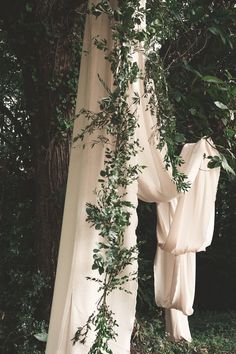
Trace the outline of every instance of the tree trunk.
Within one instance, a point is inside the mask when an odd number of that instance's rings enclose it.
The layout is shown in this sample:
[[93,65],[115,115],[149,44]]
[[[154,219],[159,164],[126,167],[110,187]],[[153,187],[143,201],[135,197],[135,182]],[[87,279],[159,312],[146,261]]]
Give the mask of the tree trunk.
[[82,9],[84,1],[62,0],[51,1],[41,0],[35,0],[31,2],[14,0],[3,1],[0,7],[0,18],[7,33],[9,42],[21,64],[23,75],[26,106],[29,117],[31,129],[32,167],[34,183],[34,193],[32,197],[34,202],[35,234],[35,248],[37,256],[37,267],[44,275],[54,279],[56,267],[64,200],[69,158],[69,149],[75,102],[82,40],[83,16],[79,13]]

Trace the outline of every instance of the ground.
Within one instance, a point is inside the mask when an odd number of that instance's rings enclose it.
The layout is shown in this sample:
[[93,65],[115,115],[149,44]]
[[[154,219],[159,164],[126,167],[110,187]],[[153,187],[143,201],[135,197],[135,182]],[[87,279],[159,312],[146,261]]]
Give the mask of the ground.
[[196,311],[194,315],[190,317],[190,324],[193,341],[191,344],[184,343],[171,343],[164,334],[163,322],[159,313],[157,317],[151,319],[139,318],[136,323],[132,343],[132,354],[179,354],[183,353],[190,354],[236,354],[236,312],[232,311],[224,312],[204,312]]

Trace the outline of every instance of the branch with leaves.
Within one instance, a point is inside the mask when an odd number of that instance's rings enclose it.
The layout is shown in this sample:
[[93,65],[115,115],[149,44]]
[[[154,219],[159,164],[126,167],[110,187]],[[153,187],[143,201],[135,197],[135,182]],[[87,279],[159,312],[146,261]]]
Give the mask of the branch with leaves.
[[94,45],[105,53],[106,59],[110,65],[113,78],[113,89],[108,88],[106,84],[100,76],[99,79],[108,95],[100,101],[100,112],[96,113],[83,109],[79,115],[83,114],[88,121],[86,128],[75,138],[83,141],[86,134],[90,134],[95,131],[100,132],[98,140],[105,142],[105,155],[104,168],[100,172],[96,194],[98,199],[96,205],[87,203],[87,221],[97,230],[102,240],[93,251],[93,261],[92,270],[99,272],[99,277],[89,278],[87,279],[98,283],[100,296],[96,308],[90,316],[86,324],[78,329],[73,339],[74,344],[78,341],[83,344],[86,340],[91,327],[95,328],[96,338],[90,350],[90,354],[101,352],[106,353],[112,353],[109,347],[109,341],[117,337],[115,329],[118,325],[108,304],[107,299],[110,293],[116,289],[127,292],[125,284],[130,281],[136,281],[137,275],[133,272],[126,274],[125,269],[137,259],[137,246],[125,247],[125,232],[130,223],[130,216],[134,207],[131,202],[126,200],[127,188],[138,176],[143,167],[132,162],[134,157],[141,149],[139,142],[135,137],[135,131],[137,127],[136,107],[139,101],[130,105],[127,100],[129,87],[140,75],[137,63],[133,62],[132,53],[136,44],[140,39],[141,34],[137,28],[145,11],[140,6],[139,1],[119,1],[119,7],[115,9],[111,7],[109,1],[102,1],[90,9],[90,16],[108,16],[112,27],[113,39],[113,47],[111,51],[107,46],[106,38],[95,38]]

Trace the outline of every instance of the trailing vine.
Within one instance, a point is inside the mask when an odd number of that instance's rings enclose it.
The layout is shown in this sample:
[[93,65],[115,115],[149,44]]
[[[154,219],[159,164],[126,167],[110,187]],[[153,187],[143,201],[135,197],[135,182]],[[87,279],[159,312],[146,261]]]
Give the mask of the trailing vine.
[[[118,8],[113,9],[108,0],[103,0],[96,5],[92,5],[89,11],[90,16],[98,16],[102,14],[108,16],[112,28],[113,48],[108,48],[106,39],[97,37],[93,40],[95,46],[105,53],[105,58],[109,62],[113,79],[113,88],[111,89],[107,86],[102,77],[98,76],[108,95],[100,101],[100,111],[96,113],[82,108],[79,114],[84,116],[88,122],[87,126],[79,134],[75,139],[84,140],[85,135],[101,131],[95,143],[102,142],[105,146],[105,155],[104,168],[100,172],[96,194],[97,200],[96,204],[87,203],[87,221],[97,230],[102,239],[93,251],[93,262],[92,269],[97,271],[101,276],[87,279],[97,282],[99,286],[100,297],[95,309],[84,326],[78,328],[73,339],[73,343],[79,342],[84,344],[92,325],[95,329],[96,338],[88,354],[103,353],[113,353],[109,347],[109,340],[114,340],[117,335],[115,330],[118,325],[107,302],[108,295],[116,289],[126,291],[125,283],[136,280],[137,275],[133,273],[122,275],[124,270],[137,259],[137,246],[127,248],[124,243],[124,234],[130,223],[131,212],[134,207],[130,201],[126,200],[127,188],[137,178],[143,167],[134,163],[133,159],[142,148],[139,142],[135,137],[135,131],[138,125],[136,111],[140,101],[139,95],[135,93],[131,104],[128,98],[128,90],[131,84],[140,79],[144,79],[143,75],[133,57],[135,48],[146,41],[146,45],[150,44],[146,33],[141,26],[146,10],[140,6],[140,0],[120,0]],[[173,166],[173,178],[179,189],[186,190],[189,186],[185,181],[185,176],[178,172],[177,166],[181,164],[182,160],[176,157],[174,150],[170,151],[174,143],[168,145],[169,150],[166,156],[166,167]],[[163,120],[168,131],[163,130],[158,148],[162,149],[164,138],[174,130],[174,118]],[[159,118],[161,112],[155,104],[156,91],[153,87],[153,91],[147,92],[150,98],[149,107]],[[156,61],[151,60],[152,52],[147,63],[156,67]]]
[[188,191],[190,184],[187,179],[187,177],[184,173],[180,172],[178,167],[182,165],[184,162],[183,158],[179,155],[179,151],[177,149],[178,143],[183,143],[185,139],[184,135],[177,132],[176,127],[176,118],[173,111],[173,108],[170,103],[168,97],[168,87],[166,81],[161,59],[158,51],[150,50],[151,47],[150,42],[150,37],[147,35],[146,45],[149,50],[148,54],[146,57],[146,89],[149,96],[149,105],[152,112],[156,117],[156,134],[158,137],[157,149],[162,150],[166,145],[166,153],[164,157],[164,161],[166,169],[171,167],[172,171],[172,177],[178,191],[183,192]]
[[[96,113],[86,110],[81,110],[81,114],[85,116],[89,122],[86,128],[78,135],[78,139],[83,140],[86,134],[90,134],[96,131],[101,133],[95,143],[100,142],[105,143],[105,164],[98,181],[97,198],[97,204],[87,204],[87,221],[98,230],[102,240],[93,251],[93,269],[99,272],[100,278],[87,278],[100,284],[100,297],[95,310],[90,316],[86,324],[78,329],[73,339],[74,345],[77,341],[85,343],[91,327],[95,328],[96,338],[88,354],[103,353],[113,353],[109,347],[109,340],[115,340],[117,335],[116,331],[117,323],[107,301],[109,294],[116,289],[127,291],[124,284],[136,279],[136,274],[122,275],[127,266],[137,259],[137,247],[126,248],[124,244],[124,233],[130,222],[131,211],[134,207],[126,198],[126,189],[138,176],[143,167],[133,163],[133,158],[142,148],[134,136],[137,127],[136,110],[141,98],[134,92],[133,102],[131,106],[128,97],[128,90],[130,85],[138,79],[143,79],[145,84],[147,97],[149,98],[149,110],[157,117],[156,131],[158,138],[157,148],[161,149],[166,145],[167,151],[164,161],[167,168],[171,167],[173,179],[178,191],[187,191],[190,186],[185,175],[179,171],[178,167],[185,162],[180,158],[178,149],[185,141],[185,134],[176,130],[176,119],[173,107],[169,99],[168,85],[166,81],[166,72],[160,53],[160,41],[164,39],[156,33],[157,23],[150,21],[147,30],[140,29],[143,18],[146,14],[150,14],[151,6],[146,9],[141,7],[140,0],[118,0],[118,8],[113,9],[108,0],[102,0],[97,5],[93,5],[90,11],[90,15],[98,16],[102,14],[108,16],[111,24],[113,40],[113,47],[111,52],[107,45],[106,39],[98,37],[94,39],[94,45],[105,53],[106,60],[109,62],[114,81],[113,89],[108,88],[101,77],[99,78],[107,92],[107,97],[100,100],[100,112]],[[146,58],[146,74],[142,73],[132,56],[135,47],[139,47],[141,42],[144,46]],[[216,167],[213,156],[208,167]],[[167,36],[165,30],[161,35]]]
[[86,134],[90,134],[94,131],[101,131],[99,138],[105,145],[105,157],[104,168],[100,172],[100,177],[98,181],[97,198],[97,204],[87,204],[87,221],[98,230],[102,240],[93,251],[93,262],[92,269],[98,271],[100,277],[88,279],[99,283],[100,298],[95,309],[84,326],[78,329],[73,339],[74,344],[78,341],[85,344],[91,325],[95,326],[96,337],[89,353],[112,353],[108,343],[110,339],[115,339],[117,335],[115,330],[118,325],[107,302],[108,295],[116,289],[126,291],[125,283],[136,280],[137,275],[133,273],[122,275],[123,270],[137,259],[137,246],[126,247],[124,243],[124,234],[130,223],[131,212],[134,207],[130,201],[126,200],[127,188],[137,178],[142,167],[134,163],[133,159],[141,149],[139,141],[134,138],[137,125],[136,108],[140,99],[136,96],[132,103],[128,102],[128,87],[141,76],[137,63],[133,61],[132,54],[135,46],[143,37],[143,33],[137,29],[144,12],[138,0],[119,1],[119,8],[113,9],[108,1],[102,1],[90,9],[90,15],[98,16],[102,14],[108,16],[112,27],[113,37],[113,49],[108,48],[106,38],[96,38],[94,44],[105,53],[106,59],[110,65],[113,78],[113,89],[108,88],[101,77],[99,78],[108,95],[100,101],[100,112],[96,113],[83,109],[80,113],[88,119],[88,126],[75,138],[83,140]]
[[166,73],[164,69],[163,62],[160,53],[163,39],[167,36],[167,30],[162,18],[163,12],[163,5],[162,1],[157,4],[151,1],[147,3],[147,18],[148,24],[145,37],[146,67],[146,76],[145,78],[146,90],[149,96],[149,104],[152,114],[156,116],[156,134],[158,137],[157,149],[162,150],[165,145],[167,153],[164,158],[165,167],[167,168],[172,167],[172,177],[178,191],[186,192],[190,187],[187,177],[184,173],[180,172],[178,167],[182,165],[185,162],[179,154],[178,145],[182,145],[185,141],[185,136],[176,130],[176,119],[173,106],[169,100],[168,84],[166,80]]

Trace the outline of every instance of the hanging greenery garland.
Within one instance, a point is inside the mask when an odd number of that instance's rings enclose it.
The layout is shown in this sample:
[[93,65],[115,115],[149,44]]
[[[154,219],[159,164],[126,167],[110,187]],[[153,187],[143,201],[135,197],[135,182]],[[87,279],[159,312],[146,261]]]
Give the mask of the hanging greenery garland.
[[[139,47],[142,42],[149,46],[148,33],[140,26],[143,21],[146,11],[141,5],[139,0],[119,1],[119,6],[113,9],[109,1],[103,0],[96,5],[93,5],[89,11],[89,16],[108,16],[112,30],[113,47],[109,49],[105,38],[94,38],[94,45],[105,53],[105,58],[109,62],[113,78],[113,89],[108,88],[101,77],[98,77],[108,95],[100,101],[100,112],[96,113],[88,110],[82,109],[79,115],[83,115],[88,121],[86,128],[75,138],[83,141],[86,134],[90,134],[96,131],[103,131],[103,134],[99,135],[99,140],[106,145],[104,167],[101,171],[96,192],[97,198],[97,204],[87,204],[87,221],[97,230],[102,240],[93,251],[93,262],[92,269],[98,271],[100,278],[87,278],[99,284],[100,297],[95,309],[84,326],[78,328],[73,339],[74,344],[78,341],[84,345],[86,341],[88,333],[92,326],[95,330],[96,338],[88,354],[103,353],[113,353],[109,347],[109,341],[115,339],[117,335],[116,331],[117,323],[107,301],[109,294],[116,289],[126,291],[125,284],[130,281],[136,281],[138,274],[121,275],[127,266],[137,260],[137,246],[127,248],[124,244],[124,238],[125,232],[130,223],[131,212],[134,207],[131,202],[126,200],[126,188],[135,181],[144,167],[133,163],[133,159],[142,148],[134,135],[138,124],[136,111],[141,99],[136,93],[131,105],[128,99],[128,89],[135,81],[144,77],[133,57],[134,48]],[[188,186],[183,175],[178,173],[177,166],[181,164],[183,160],[175,158],[174,149],[170,154],[166,156],[166,166],[174,165],[174,172],[173,176],[179,189],[186,190]],[[150,96],[149,108],[156,114],[160,113],[155,105],[155,89],[146,93]],[[157,63],[151,60],[153,53],[149,52],[149,68]],[[165,122],[166,128],[173,124],[173,119]],[[161,136],[159,148],[163,147],[164,136]],[[153,78],[145,77],[146,84]]]
[[[128,99],[128,88],[138,79],[144,80],[147,94],[149,98],[149,109],[157,118],[158,149],[162,149],[164,145],[168,148],[165,158],[166,168],[172,167],[173,181],[179,191],[187,191],[190,186],[185,175],[178,171],[178,167],[184,162],[176,150],[176,142],[179,138],[183,143],[185,138],[176,132],[176,124],[173,110],[168,98],[168,90],[165,75],[159,53],[157,49],[159,44],[155,31],[155,23],[148,26],[148,31],[142,28],[141,24],[148,11],[142,7],[139,0],[120,0],[116,8],[112,7],[110,1],[103,0],[89,8],[89,16],[108,16],[112,32],[113,47],[109,49],[106,38],[94,38],[94,45],[103,52],[110,66],[113,79],[113,89],[109,88],[100,76],[99,79],[108,95],[100,101],[100,110],[97,114],[88,110],[82,109],[79,115],[83,115],[88,120],[86,128],[75,138],[83,141],[85,135],[101,131],[98,141],[105,143],[105,156],[104,167],[101,171],[96,192],[97,200],[96,204],[87,203],[87,220],[98,232],[101,240],[93,251],[93,262],[92,269],[99,273],[99,277],[88,278],[88,280],[98,282],[100,297],[94,310],[91,314],[84,326],[78,328],[73,339],[73,343],[79,342],[84,344],[92,327],[96,334],[94,342],[88,354],[103,353],[113,353],[109,347],[109,342],[117,337],[116,329],[118,325],[110,308],[107,301],[109,294],[115,290],[127,291],[125,285],[128,281],[136,281],[137,274],[122,275],[126,267],[137,260],[137,246],[127,248],[124,243],[125,232],[130,223],[131,212],[134,207],[130,201],[126,200],[127,187],[135,181],[144,167],[136,164],[134,158],[142,148],[134,135],[138,124],[136,113],[141,97],[135,94],[131,105]],[[141,73],[138,64],[133,59],[134,48],[141,44],[145,47],[146,63],[146,73]]]
[[137,274],[121,275],[125,268],[137,259],[137,246],[126,247],[124,243],[124,234],[130,223],[131,212],[134,207],[126,198],[126,189],[138,176],[143,167],[131,162],[141,148],[138,140],[134,137],[137,126],[136,107],[139,103],[138,96],[131,105],[127,101],[129,85],[140,77],[140,72],[137,63],[133,62],[132,53],[134,47],[143,37],[143,31],[138,31],[137,26],[144,15],[144,9],[140,7],[140,1],[119,1],[119,8],[113,9],[109,1],[102,1],[90,9],[90,16],[108,16],[112,29],[113,37],[113,49],[108,48],[106,38],[96,38],[94,44],[105,53],[107,62],[109,62],[113,78],[113,89],[108,88],[102,78],[99,78],[108,95],[100,101],[100,112],[96,113],[86,110],[79,112],[87,118],[89,122],[86,128],[79,134],[78,139],[83,140],[85,134],[90,134],[94,131],[103,130],[105,136],[100,137],[106,145],[104,167],[100,172],[98,183],[96,205],[87,203],[87,221],[97,230],[102,240],[93,251],[93,262],[92,269],[98,271],[100,277],[91,280],[99,283],[100,297],[95,309],[84,326],[79,328],[75,334],[73,342],[85,343],[91,325],[95,328],[96,337],[89,353],[112,353],[108,341],[117,338],[116,329],[118,325],[107,302],[108,295],[116,289],[127,291],[124,286],[127,282],[136,280]]

